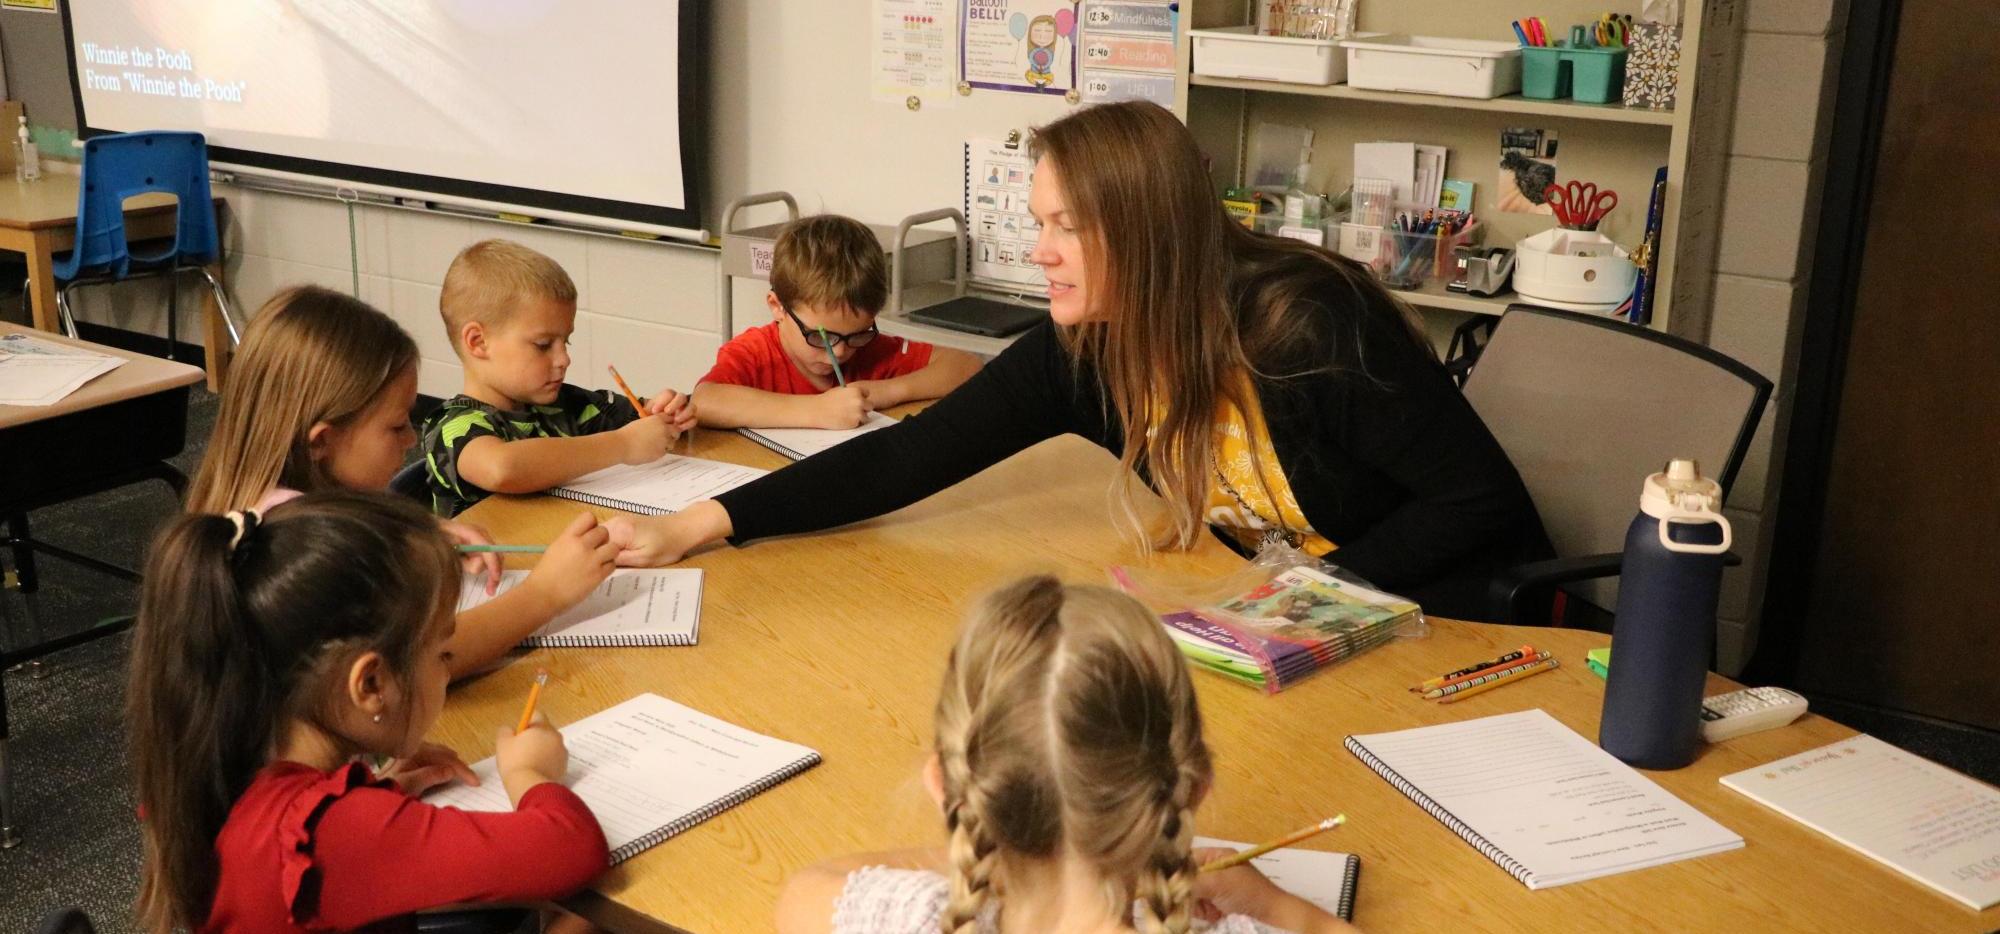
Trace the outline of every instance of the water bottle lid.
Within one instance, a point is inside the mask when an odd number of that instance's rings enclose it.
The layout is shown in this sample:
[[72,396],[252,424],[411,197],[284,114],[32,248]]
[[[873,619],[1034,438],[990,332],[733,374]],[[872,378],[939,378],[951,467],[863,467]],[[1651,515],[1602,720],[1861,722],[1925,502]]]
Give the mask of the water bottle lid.
[[1722,506],[1722,492],[1718,482],[1701,475],[1698,465],[1693,459],[1675,459],[1670,461],[1662,472],[1649,475],[1642,486],[1641,508],[1647,515],[1660,518],[1692,512],[1718,513]]

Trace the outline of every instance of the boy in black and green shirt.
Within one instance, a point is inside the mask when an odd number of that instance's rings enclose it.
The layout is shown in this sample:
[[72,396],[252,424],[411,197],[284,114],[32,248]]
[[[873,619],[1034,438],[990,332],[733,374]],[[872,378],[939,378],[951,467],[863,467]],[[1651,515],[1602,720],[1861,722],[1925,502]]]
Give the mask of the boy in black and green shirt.
[[570,360],[567,348],[576,312],[576,290],[570,278],[552,259],[511,241],[487,240],[461,251],[446,274],[440,302],[442,316],[465,371],[465,388],[426,420],[423,440],[433,511],[451,517],[491,493],[535,493],[609,466],[650,463],[665,455],[670,444],[695,423],[695,410],[689,398],[668,388],[635,413],[630,403],[606,391],[590,391],[563,382]]

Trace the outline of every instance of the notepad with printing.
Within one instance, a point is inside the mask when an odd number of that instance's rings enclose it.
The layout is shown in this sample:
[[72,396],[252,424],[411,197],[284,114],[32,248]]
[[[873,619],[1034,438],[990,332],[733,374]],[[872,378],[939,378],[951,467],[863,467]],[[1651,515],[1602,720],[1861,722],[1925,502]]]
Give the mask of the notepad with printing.
[[[703,578],[701,569],[670,569],[617,569],[575,606],[557,616],[519,643],[523,647],[694,646],[698,637]],[[527,579],[528,571],[506,571],[495,594],[487,596],[484,575],[467,575],[462,583],[458,612],[462,613],[506,593]]]
[[1870,736],[1859,736],[1723,777],[1720,783],[1978,911],[2000,904],[2000,790]]
[[[648,692],[560,729],[569,753],[569,768],[563,783],[586,804],[599,821],[611,850],[611,863],[618,863],[739,805],[818,764],[822,757],[810,748],[752,732]],[[471,766],[481,785],[452,784],[425,797],[429,803],[472,811],[506,811],[512,808],[493,757]]]
[[[1312,903],[1344,920],[1351,921],[1361,859],[1353,854],[1288,847],[1279,849],[1252,859],[1251,864],[1277,886]],[[1240,850],[1249,848],[1252,844],[1198,836],[1193,841],[1195,847],[1219,847]]]
[[1541,889],[1739,848],[1744,840],[1539,709],[1388,733],[1348,736],[1346,748],[1441,823],[1530,889]]
[[739,428],[741,434],[783,456],[795,461],[803,459],[870,432],[896,424],[894,419],[876,412],[869,412],[859,427],[844,430],[805,428]]
[[551,495],[595,505],[648,515],[677,512],[698,501],[711,498],[763,476],[767,471],[718,461],[668,454],[659,461],[642,465],[620,465],[593,472],[549,491]]

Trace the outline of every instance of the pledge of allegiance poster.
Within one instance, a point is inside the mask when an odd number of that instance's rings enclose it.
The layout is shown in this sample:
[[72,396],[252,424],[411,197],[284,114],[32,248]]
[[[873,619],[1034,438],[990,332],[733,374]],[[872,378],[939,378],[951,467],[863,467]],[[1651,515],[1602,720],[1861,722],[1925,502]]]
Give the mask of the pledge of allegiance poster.
[[1076,55],[1077,21],[1075,0],[963,0],[960,37],[961,77],[970,87],[1031,93],[1066,94],[1076,87]]

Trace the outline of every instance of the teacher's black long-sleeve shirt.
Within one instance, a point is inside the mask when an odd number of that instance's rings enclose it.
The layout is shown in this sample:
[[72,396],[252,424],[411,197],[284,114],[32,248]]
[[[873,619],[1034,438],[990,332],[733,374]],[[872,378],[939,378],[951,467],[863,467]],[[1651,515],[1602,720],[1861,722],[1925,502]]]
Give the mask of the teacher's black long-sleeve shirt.
[[[1501,566],[1548,556],[1548,545],[1525,487],[1501,448],[1434,359],[1408,336],[1390,308],[1343,314],[1315,302],[1308,337],[1260,366],[1254,381],[1280,466],[1312,528],[1339,546],[1328,558],[1383,588],[1410,596],[1434,615],[1481,618],[1486,579]],[[1045,439],[1072,432],[1119,454],[1124,435],[1093,372],[1077,365],[1047,321],[1028,332],[956,391],[902,423],[854,439],[718,497],[733,521],[733,543],[823,529],[868,519],[914,503]]]

